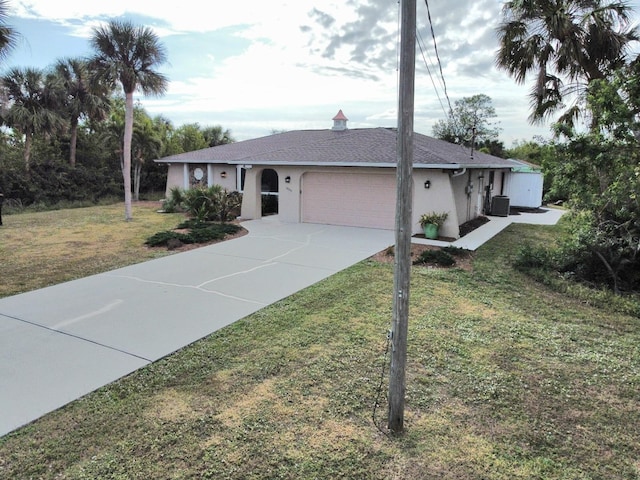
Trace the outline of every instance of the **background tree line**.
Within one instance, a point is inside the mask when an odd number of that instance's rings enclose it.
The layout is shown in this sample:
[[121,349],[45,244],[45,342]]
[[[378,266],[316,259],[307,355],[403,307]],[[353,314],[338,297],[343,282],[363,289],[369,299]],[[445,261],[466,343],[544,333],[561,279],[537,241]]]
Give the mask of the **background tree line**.
[[568,221],[569,236],[556,248],[547,248],[536,251],[524,248],[519,263],[523,268],[546,270],[599,287],[607,287],[618,293],[640,291],[640,57],[635,50],[640,39],[637,28],[630,23],[631,7],[624,1],[537,0],[533,1],[512,0],[504,3],[502,20],[497,30],[499,41],[496,63],[519,83],[530,82],[531,122],[536,123],[555,118],[552,128],[552,140],[535,139],[518,143],[510,150],[500,150],[499,130],[492,120],[496,116],[489,97],[477,95],[457,101],[449,116],[434,126],[434,135],[449,141],[475,147],[495,155],[529,161],[542,166],[545,177],[545,201],[564,201],[571,210]]
[[[88,58],[62,58],[46,69],[27,67],[12,68],[0,77],[0,191],[13,205],[54,204],[66,201],[94,202],[105,197],[121,196],[125,190],[125,219],[131,219],[130,204],[131,197],[137,200],[141,194],[165,191],[166,169],[152,161],[165,156],[232,142],[231,133],[220,126],[201,126],[196,123],[174,127],[170,120],[162,116],[150,117],[140,104],[134,104],[133,93],[138,91],[146,95],[161,95],[165,91],[168,80],[154,68],[166,61],[164,48],[152,30],[125,22],[113,21],[95,29],[90,41],[95,53]],[[0,61],[7,57],[19,34],[7,25],[7,1],[0,0]]]

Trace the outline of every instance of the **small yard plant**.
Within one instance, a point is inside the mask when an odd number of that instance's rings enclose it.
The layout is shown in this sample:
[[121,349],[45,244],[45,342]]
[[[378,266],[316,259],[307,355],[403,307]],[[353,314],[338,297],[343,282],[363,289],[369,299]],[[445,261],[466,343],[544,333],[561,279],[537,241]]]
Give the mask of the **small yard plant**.
[[444,250],[440,249],[438,250],[424,250],[413,262],[414,265],[427,264],[432,264],[447,267],[455,265],[456,262],[452,255]]
[[451,255],[455,257],[459,257],[467,255],[471,254],[470,253],[470,251],[466,249],[450,245],[445,247],[444,248],[443,246],[442,251]]
[[162,204],[162,211],[166,213],[173,213],[180,212],[184,211],[184,192],[181,188],[177,187],[171,187],[169,194],[164,200]]
[[162,205],[162,210],[166,212],[186,212],[192,217],[202,222],[211,221],[228,222],[239,216],[242,197],[241,193],[234,191],[229,191],[218,185],[213,185],[208,187],[203,187],[199,186],[184,190],[178,187],[173,187]]
[[427,213],[421,215],[419,222],[423,229],[427,225],[435,225],[440,228],[448,218],[448,213],[444,212],[439,213],[435,212]]

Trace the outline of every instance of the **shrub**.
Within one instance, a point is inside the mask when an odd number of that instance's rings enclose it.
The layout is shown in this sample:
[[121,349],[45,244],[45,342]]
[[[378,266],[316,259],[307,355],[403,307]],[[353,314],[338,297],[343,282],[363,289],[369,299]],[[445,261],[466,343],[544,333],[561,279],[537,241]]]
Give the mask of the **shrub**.
[[185,244],[205,243],[215,240],[222,240],[227,235],[236,233],[240,228],[238,225],[225,223],[207,223],[199,222],[196,218],[178,225],[178,229],[189,229],[189,232],[185,233],[170,231],[165,231],[157,233],[147,239],[144,244],[152,247],[163,246],[167,246],[171,240],[177,240]]
[[455,260],[450,253],[443,250],[424,250],[416,259],[413,263],[414,265],[421,264],[434,264],[442,266],[452,266],[456,264]]
[[184,205],[189,214],[200,222],[211,221],[220,221],[224,222],[232,220],[233,216],[238,214],[242,198],[240,192],[230,192],[219,185],[213,185],[209,187],[194,187],[184,192]]
[[553,268],[552,254],[547,248],[541,247],[533,247],[530,243],[526,243],[521,246],[516,255],[514,266],[520,270],[524,270],[534,268],[542,268],[546,269]]
[[104,198],[122,195],[122,187],[120,175],[106,168],[91,168],[80,165],[74,167],[61,163],[41,163],[33,165],[27,174],[24,170],[24,165],[3,165],[0,169],[0,189],[6,198],[10,198],[26,207],[33,205],[40,205],[47,207],[58,204],[64,205],[70,202],[85,202],[85,204],[93,204]]
[[183,240],[187,235],[176,232],[170,231],[162,231],[164,232],[159,232],[146,239],[145,244],[151,247],[155,247],[160,246],[167,245],[170,240],[174,239],[179,240],[183,243],[188,243]]
[[469,253],[469,250],[463,248],[451,246],[452,245],[448,245],[448,246],[442,248],[442,252],[443,251],[453,256],[461,256],[466,254]]
[[212,219],[215,213],[214,201],[213,198],[222,187],[218,185],[214,185],[210,187],[194,187],[189,189],[184,192],[184,201],[185,207],[190,215],[202,222]]
[[180,212],[184,210],[184,206],[185,198],[184,191],[179,187],[171,187],[168,198],[165,199],[162,204],[162,210],[168,213]]
[[609,289],[615,293],[632,292],[640,291],[640,233],[633,222],[598,221],[596,216],[592,212],[582,211],[565,215],[569,227],[569,235],[559,243],[558,247],[554,249],[524,245],[517,254],[514,264],[516,268],[526,271],[543,270],[556,272],[566,279],[572,279],[593,287]]
[[640,232],[636,223],[630,220],[622,222],[611,219],[607,220],[600,219],[591,212],[583,211],[571,215],[568,219],[570,227],[570,236],[561,243],[557,255],[557,270],[566,276],[570,275],[579,281],[599,287],[607,287],[616,293],[640,291]]
[[229,222],[236,218],[240,215],[240,209],[242,201],[242,193],[235,191],[228,192],[230,191],[223,190],[219,196],[219,203],[218,220],[222,222]]

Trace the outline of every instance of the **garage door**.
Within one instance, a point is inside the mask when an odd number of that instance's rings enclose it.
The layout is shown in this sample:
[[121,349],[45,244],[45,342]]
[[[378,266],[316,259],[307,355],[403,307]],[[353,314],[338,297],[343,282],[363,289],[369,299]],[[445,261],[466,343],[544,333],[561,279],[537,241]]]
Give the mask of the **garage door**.
[[305,173],[302,180],[302,222],[389,229],[395,229],[395,219],[396,179],[395,174],[315,173]]

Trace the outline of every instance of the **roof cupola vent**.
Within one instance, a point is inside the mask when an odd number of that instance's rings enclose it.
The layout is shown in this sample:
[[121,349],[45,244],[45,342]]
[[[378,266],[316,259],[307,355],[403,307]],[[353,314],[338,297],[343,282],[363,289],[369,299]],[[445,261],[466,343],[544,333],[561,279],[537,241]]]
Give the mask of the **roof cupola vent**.
[[341,109],[340,109],[336,116],[333,119],[334,124],[333,125],[332,130],[337,131],[342,131],[347,130],[347,123],[348,119],[344,114]]

